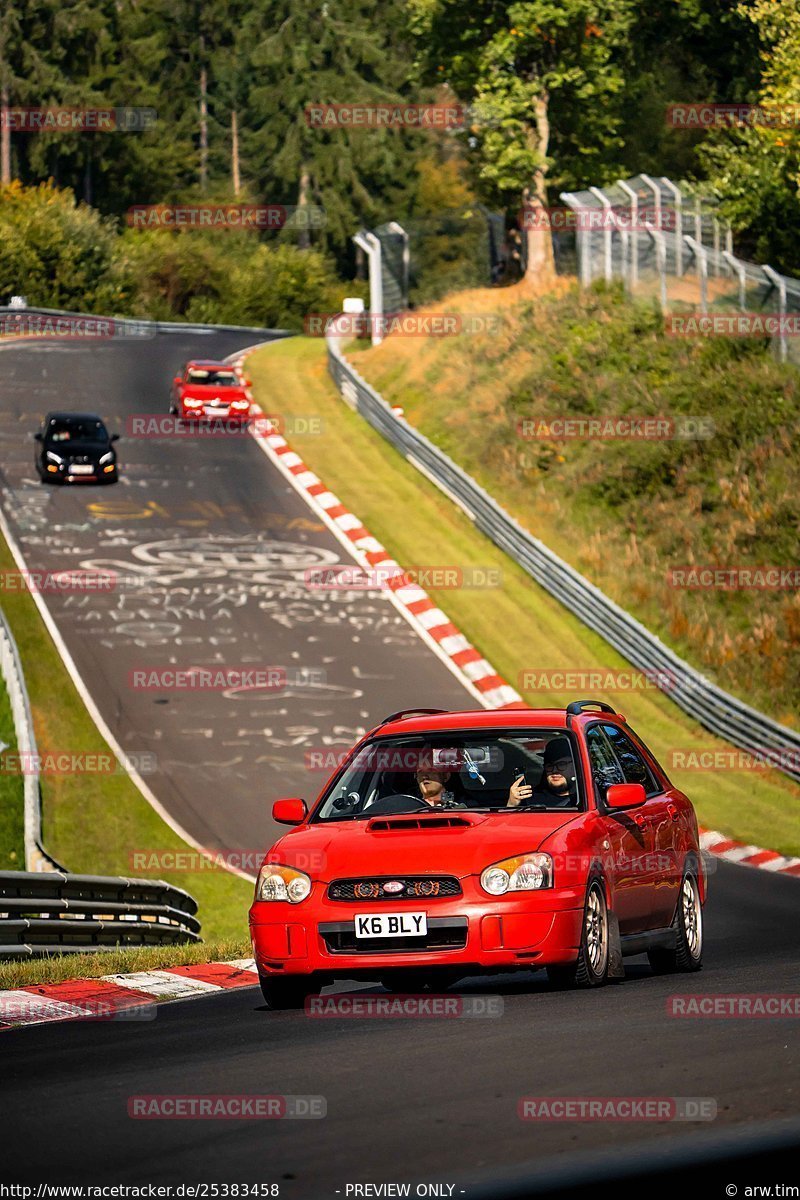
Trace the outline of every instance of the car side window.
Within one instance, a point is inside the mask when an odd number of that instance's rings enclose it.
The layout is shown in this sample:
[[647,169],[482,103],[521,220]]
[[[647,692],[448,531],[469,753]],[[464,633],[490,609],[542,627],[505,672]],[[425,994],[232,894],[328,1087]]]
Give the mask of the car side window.
[[593,780],[599,791],[602,799],[604,799],[607,788],[614,784],[626,782],[623,772],[611,746],[600,725],[590,726],[586,733],[586,739],[591,765]]
[[612,747],[623,772],[625,782],[642,784],[647,795],[651,795],[661,790],[650,769],[638,750],[624,732],[614,725],[606,724],[602,727]]

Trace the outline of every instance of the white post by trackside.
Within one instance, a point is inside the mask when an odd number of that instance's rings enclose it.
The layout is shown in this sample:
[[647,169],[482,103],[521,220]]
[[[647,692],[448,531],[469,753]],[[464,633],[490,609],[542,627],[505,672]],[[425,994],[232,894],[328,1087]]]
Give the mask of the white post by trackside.
[[634,189],[624,180],[618,180],[617,184],[620,188],[630,199],[631,222],[630,227],[631,233],[629,245],[631,251],[629,281],[629,290],[633,293],[637,287],[638,277],[638,196]]
[[364,251],[368,258],[369,268],[370,298],[370,317],[371,341],[373,346],[380,344],[383,340],[380,326],[383,315],[383,293],[381,259],[381,245],[379,240],[372,232],[360,231],[353,238],[354,243]]
[[784,323],[787,307],[786,301],[787,297],[786,280],[769,266],[762,264],[761,269],[773,287],[777,289],[779,298],[779,313],[781,320],[781,328],[779,336],[779,356],[781,362],[786,362],[788,353],[788,342],[785,330]]
[[743,263],[734,256],[733,253],[726,250],[722,255],[723,259],[737,276],[739,283],[739,307],[742,312],[746,311],[746,271]]
[[675,270],[677,276],[681,277],[683,273],[683,266],[682,259],[683,255],[682,204],[682,193],[679,187],[666,177],[661,177],[661,183],[672,192],[675,203],[675,223],[674,240],[676,265]]
[[605,215],[603,236],[604,254],[604,276],[606,283],[611,283],[613,276],[612,249],[612,231],[610,214],[613,206],[610,200],[600,188],[590,187],[590,192],[601,202]]
[[694,238],[686,235],[684,240],[694,254],[698,264],[698,272],[700,283],[700,310],[704,315],[708,310],[708,291],[707,287],[708,273],[708,250]]

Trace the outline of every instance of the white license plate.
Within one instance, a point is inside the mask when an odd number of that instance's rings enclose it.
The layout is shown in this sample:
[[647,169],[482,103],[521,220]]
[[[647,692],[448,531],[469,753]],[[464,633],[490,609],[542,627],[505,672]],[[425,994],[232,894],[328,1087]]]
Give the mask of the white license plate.
[[74,474],[89,475],[94,473],[95,468],[91,465],[71,465],[68,469],[70,473]]
[[403,936],[424,936],[427,932],[427,917],[425,912],[409,912],[356,914],[355,919],[355,932],[357,938],[381,938]]
[[206,416],[213,417],[223,417],[228,416],[229,412],[228,407],[221,407],[207,406],[204,411]]

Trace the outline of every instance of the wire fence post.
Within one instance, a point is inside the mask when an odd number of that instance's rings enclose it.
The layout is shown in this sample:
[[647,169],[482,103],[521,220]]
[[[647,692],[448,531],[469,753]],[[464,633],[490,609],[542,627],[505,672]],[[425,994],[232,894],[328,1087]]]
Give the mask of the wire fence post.
[[723,259],[737,276],[739,285],[739,307],[742,312],[746,311],[746,271],[744,265],[729,251],[725,250],[722,255]]
[[682,207],[682,193],[679,187],[666,177],[661,177],[661,181],[672,193],[675,203],[675,222],[674,239],[676,263],[676,277],[683,277],[683,230]]
[[783,277],[767,265],[762,265],[761,269],[773,288],[777,288],[779,299],[780,332],[779,337],[779,357],[781,362],[786,362],[788,354],[788,344],[785,325],[787,292],[786,283]]
[[581,287],[587,287],[591,284],[592,278],[591,243],[591,231],[583,226],[581,219],[581,213],[585,208],[573,193],[560,193],[560,199],[577,214],[577,228],[576,243],[578,258],[578,264],[579,280]]
[[700,313],[706,314],[708,310],[708,250],[694,238],[686,235],[684,240],[694,254],[698,267],[698,275],[700,282]]
[[666,240],[661,230],[648,230],[656,245],[656,260],[659,279],[659,293],[661,309],[666,312],[668,304],[666,270],[667,263],[666,246]]
[[625,181],[619,179],[617,183],[620,188],[630,200],[631,224],[630,223],[631,236],[629,245],[631,250],[629,281],[629,286],[631,293],[635,292],[638,281],[638,249],[639,245],[638,232],[638,196],[634,189]]
[[611,212],[613,205],[601,188],[591,187],[590,191],[600,202],[603,208],[604,216],[603,244],[604,248],[604,276],[606,283],[611,284],[613,277],[612,244]]

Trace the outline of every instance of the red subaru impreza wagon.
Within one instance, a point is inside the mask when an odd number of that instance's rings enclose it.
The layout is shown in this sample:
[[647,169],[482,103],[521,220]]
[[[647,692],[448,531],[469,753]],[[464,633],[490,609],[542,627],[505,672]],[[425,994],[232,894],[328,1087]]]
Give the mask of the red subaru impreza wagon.
[[393,714],[364,737],[345,758],[310,809],[301,798],[277,800],[273,819],[293,827],[269,851],[259,873],[250,918],[252,944],[264,996],[270,1008],[301,1007],[307,997],[338,978],[377,980],[395,992],[449,986],[465,975],[545,968],[556,986],[597,986],[623,974],[622,957],[646,952],[655,971],[696,971],[701,967],[706,879],[694,809],[623,717],[602,701],[575,701],[562,710],[517,707],[488,711],[413,710]]

